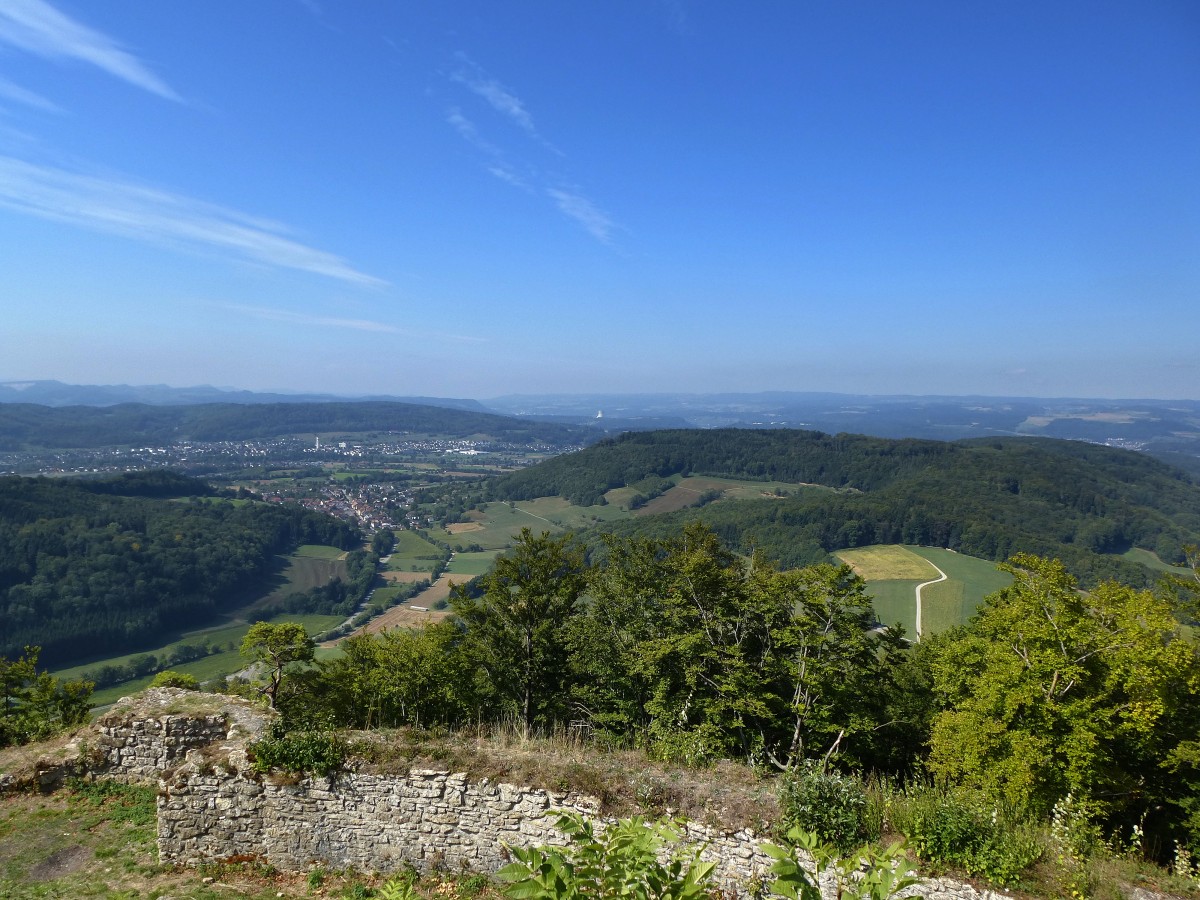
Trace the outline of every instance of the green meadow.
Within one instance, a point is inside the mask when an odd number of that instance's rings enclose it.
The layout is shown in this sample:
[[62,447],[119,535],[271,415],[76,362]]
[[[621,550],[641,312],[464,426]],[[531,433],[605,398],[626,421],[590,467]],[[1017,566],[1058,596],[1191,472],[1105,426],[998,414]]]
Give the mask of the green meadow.
[[390,556],[387,566],[388,570],[399,572],[432,572],[435,564],[442,558],[443,550],[414,531],[395,530],[396,544]]
[[489,551],[456,553],[447,569],[447,574],[454,576],[464,576],[469,579],[488,572],[500,551],[496,550]]
[[879,619],[884,624],[901,623],[910,637],[915,635],[916,587],[939,577],[935,566],[947,575],[946,580],[927,585],[922,591],[922,626],[924,634],[934,634],[967,622],[985,597],[1011,583],[1011,576],[996,569],[995,563],[940,548],[892,545],[840,550],[836,555],[853,566],[865,580]]

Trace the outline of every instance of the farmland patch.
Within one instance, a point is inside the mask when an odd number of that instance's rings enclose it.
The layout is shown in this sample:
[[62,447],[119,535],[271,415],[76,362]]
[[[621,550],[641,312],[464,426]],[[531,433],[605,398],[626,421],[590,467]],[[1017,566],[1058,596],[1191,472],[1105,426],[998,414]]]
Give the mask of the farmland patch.
[[838,551],[834,554],[852,567],[855,573],[868,582],[883,580],[911,580],[919,582],[939,577],[937,572],[927,560],[899,545],[879,545]]

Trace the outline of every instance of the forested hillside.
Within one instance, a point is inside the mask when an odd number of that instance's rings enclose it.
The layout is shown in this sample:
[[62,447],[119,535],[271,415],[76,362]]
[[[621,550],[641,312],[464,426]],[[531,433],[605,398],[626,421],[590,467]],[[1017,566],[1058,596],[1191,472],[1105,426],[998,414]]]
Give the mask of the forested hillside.
[[229,403],[163,407],[140,404],[124,404],[107,407],[50,407],[31,404],[0,403],[0,450],[52,448],[89,448],[121,444],[168,443],[183,440],[208,441],[262,439],[294,434],[339,432],[400,431],[460,438],[479,434],[510,442],[540,441],[556,446],[579,444],[592,430],[485,413],[407,403],[367,402],[275,403],[249,405]]
[[164,633],[212,615],[274,564],[275,556],[308,542],[351,548],[361,539],[354,528],[327,516],[293,507],[200,498],[211,490],[204,483],[168,473],[155,472],[97,481],[0,478],[0,657],[16,657],[25,645],[41,646],[43,666],[104,652],[128,651]]
[[761,549],[783,566],[820,562],[832,550],[878,543],[934,544],[996,561],[1022,551],[1059,557],[1087,584],[1106,576],[1141,585],[1153,577],[1150,572],[1118,555],[1133,546],[1147,548],[1169,562],[1182,559],[1182,547],[1200,536],[1200,488],[1184,473],[1141,454],[1081,442],[1015,438],[951,442],[896,440],[805,431],[718,429],[628,434],[495,480],[487,485],[492,499],[513,500],[560,495],[584,506],[603,502],[604,492],[652,476],[691,474],[814,484],[837,490],[801,490],[791,497],[711,505],[670,515],[614,524],[613,531],[663,536],[679,531],[680,520],[703,519],[732,547]]

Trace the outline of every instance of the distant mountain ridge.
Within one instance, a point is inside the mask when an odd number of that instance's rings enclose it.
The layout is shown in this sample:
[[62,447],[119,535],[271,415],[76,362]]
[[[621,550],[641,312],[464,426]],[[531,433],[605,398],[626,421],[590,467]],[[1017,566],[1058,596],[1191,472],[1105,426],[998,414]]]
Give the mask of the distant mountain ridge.
[[603,434],[671,428],[796,428],[882,437],[945,440],[998,436],[1054,437],[1135,449],[1200,476],[1200,401],[1192,400],[879,395],[776,391],[732,393],[558,394],[507,395],[486,399],[384,396],[347,397],[330,394],[266,393],[202,386],[178,388],[161,385],[72,385],[50,380],[0,381],[0,412],[8,404],[107,407],[130,402],[165,407],[215,403],[244,405],[388,402],[493,414],[587,430],[593,440]]
[[32,404],[0,403],[0,450],[73,449],[124,446],[164,445],[184,441],[263,440],[291,435],[321,433],[404,432],[461,439],[482,436],[513,443],[542,442],[552,446],[566,447],[585,442],[592,431],[575,426],[561,425],[488,413],[410,403],[375,401],[312,402],[237,404],[230,403],[157,406],[142,404],[55,407]]
[[128,403],[140,403],[150,405],[187,405],[213,403],[239,404],[374,401],[396,402],[486,412],[492,411],[478,401],[471,399],[410,396],[371,395],[351,397],[320,393],[298,393],[258,392],[201,385],[180,388],[166,385],[73,385],[54,380],[0,381],[0,403],[29,403],[55,407],[70,406],[110,406]]

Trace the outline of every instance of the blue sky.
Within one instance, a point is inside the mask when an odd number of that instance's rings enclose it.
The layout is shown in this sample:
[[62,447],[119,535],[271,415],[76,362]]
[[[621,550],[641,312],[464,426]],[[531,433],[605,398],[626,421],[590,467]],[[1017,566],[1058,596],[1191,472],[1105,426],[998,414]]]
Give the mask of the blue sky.
[[506,393],[796,390],[1200,399],[1200,5],[1190,0],[1122,2],[757,2],[335,2],[328,0],[0,0],[0,380],[52,378],[79,383],[212,384],[254,389],[488,397]]

